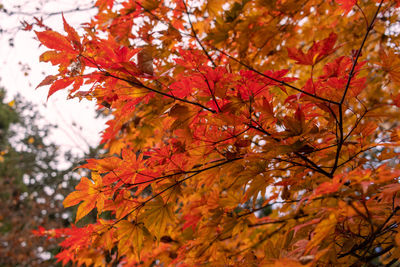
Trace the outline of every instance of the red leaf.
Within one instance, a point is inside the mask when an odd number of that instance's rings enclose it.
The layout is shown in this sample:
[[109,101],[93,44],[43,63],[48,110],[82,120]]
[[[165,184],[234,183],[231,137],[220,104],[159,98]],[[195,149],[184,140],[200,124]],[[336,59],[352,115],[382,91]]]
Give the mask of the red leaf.
[[195,230],[197,225],[201,218],[200,214],[196,214],[198,213],[194,214],[188,214],[184,216],[185,223],[183,224],[182,229],[184,230],[189,227],[191,227],[194,232]]
[[393,95],[392,100],[394,104],[395,105],[400,108],[400,93],[398,94],[396,95],[398,96],[394,96]]
[[340,8],[346,13],[343,15],[347,15],[350,12],[353,7],[357,2],[357,0],[337,0],[335,1],[339,4]]
[[51,86],[49,90],[48,97],[46,98],[48,98],[57,91],[65,88],[74,82],[74,78],[69,77],[67,78],[61,79],[54,82]]
[[40,42],[48,48],[60,51],[74,51],[70,44],[70,43],[67,38],[59,33],[54,31],[48,30],[49,31],[39,32],[35,32]]
[[75,30],[75,29],[70,26],[66,21],[64,17],[64,15],[62,15],[64,25],[64,29],[66,33],[67,32],[68,36],[67,38],[73,43],[74,47],[79,49],[80,51],[82,48],[79,36]]
[[57,78],[57,77],[53,75],[50,75],[48,76],[44,79],[42,81],[36,88],[36,89],[42,86],[49,85],[53,83]]
[[307,65],[313,65],[313,63],[312,58],[310,58],[300,50],[295,48],[287,48],[289,58],[290,58],[297,61],[296,64]]
[[321,60],[335,51],[334,45],[337,39],[337,35],[332,32],[329,37],[313,44],[306,54],[300,50],[295,48],[287,48],[289,58],[296,60],[296,64],[305,65],[309,65],[313,66]]
[[33,24],[30,24],[24,20],[25,21],[21,21],[21,26],[22,24],[23,28],[22,30],[24,31],[28,31],[32,30],[33,26]]

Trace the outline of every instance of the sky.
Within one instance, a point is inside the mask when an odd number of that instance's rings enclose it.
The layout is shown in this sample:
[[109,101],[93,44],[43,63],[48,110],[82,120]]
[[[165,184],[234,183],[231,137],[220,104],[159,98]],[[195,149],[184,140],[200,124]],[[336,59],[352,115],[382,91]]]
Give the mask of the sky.
[[[6,101],[10,101],[19,93],[27,100],[36,104],[44,119],[43,124],[50,123],[58,126],[52,133],[49,140],[59,145],[61,151],[69,151],[81,155],[88,150],[89,146],[95,146],[99,143],[105,120],[95,118],[95,104],[83,99],[80,103],[78,99],[67,100],[67,92],[61,91],[57,92],[47,100],[48,86],[35,89],[38,84],[48,75],[55,74],[57,70],[48,63],[39,62],[39,57],[47,48],[39,47],[39,43],[35,38],[34,32],[25,32],[21,30],[21,21],[33,22],[33,14],[40,18],[43,14],[43,22],[54,30],[63,32],[63,27],[61,13],[48,16],[44,14],[63,12],[68,23],[79,31],[80,24],[89,20],[95,13],[95,9],[88,9],[93,6],[93,0],[82,0],[78,1],[70,0],[0,0],[0,6],[4,7],[0,14],[0,86],[4,87],[7,92]],[[67,12],[78,7],[85,11]],[[11,41],[14,46],[9,46]]]

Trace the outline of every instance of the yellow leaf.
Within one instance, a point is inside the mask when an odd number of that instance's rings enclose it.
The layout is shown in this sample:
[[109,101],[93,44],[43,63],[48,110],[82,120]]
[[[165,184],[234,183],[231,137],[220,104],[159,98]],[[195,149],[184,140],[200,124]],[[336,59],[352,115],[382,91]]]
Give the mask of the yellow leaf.
[[169,203],[165,203],[160,196],[145,205],[147,208],[143,215],[144,222],[147,227],[150,231],[154,233],[157,238],[161,237],[165,232],[167,225],[168,221],[173,221],[174,218],[172,208]]
[[13,107],[15,104],[15,100],[13,100],[9,102],[8,105],[8,106]]
[[[142,226],[136,223],[132,223],[126,220],[121,220],[117,225],[117,232],[119,243],[119,247],[123,248],[121,249],[123,250],[127,250],[131,245],[138,255],[139,255],[140,252],[143,246],[144,236],[145,238],[145,232]],[[122,251],[119,252],[122,253]]]
[[221,7],[227,2],[224,0],[208,0],[207,3],[206,7],[207,11],[211,14],[216,16],[223,8]]

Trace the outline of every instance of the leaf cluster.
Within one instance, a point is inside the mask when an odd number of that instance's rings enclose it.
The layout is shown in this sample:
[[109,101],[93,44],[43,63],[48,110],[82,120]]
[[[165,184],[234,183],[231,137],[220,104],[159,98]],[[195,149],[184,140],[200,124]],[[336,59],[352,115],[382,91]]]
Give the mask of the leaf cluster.
[[[352,264],[396,263],[400,252],[397,232],[399,216],[399,108],[398,35],[392,30],[400,13],[397,1],[327,1],[309,0],[263,1],[124,1],[120,4],[104,0],[97,0],[98,14],[85,25],[85,31],[79,35],[63,18],[65,34],[49,30],[36,33],[40,42],[49,49],[39,58],[58,67],[58,74],[47,76],[39,86],[50,85],[49,96],[59,90],[68,90],[71,96],[95,101],[100,108],[108,108],[114,117],[107,122],[102,141],[109,150],[109,157],[89,160],[81,167],[91,169],[91,176],[82,178],[75,191],[64,200],[65,207],[78,205],[77,221],[96,209],[97,222],[78,228],[58,229],[51,233],[64,238],[58,259],[64,264],[104,266],[108,264],[151,266],[155,265],[264,266],[348,266]],[[90,91],[81,89],[83,85],[90,85]]]

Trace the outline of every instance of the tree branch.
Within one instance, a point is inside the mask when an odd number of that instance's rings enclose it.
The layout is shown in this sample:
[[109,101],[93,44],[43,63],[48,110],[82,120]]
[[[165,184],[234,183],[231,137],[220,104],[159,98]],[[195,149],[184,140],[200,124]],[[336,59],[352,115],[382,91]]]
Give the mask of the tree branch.
[[111,77],[126,82],[132,86],[135,87],[143,88],[155,93],[171,98],[175,100],[179,101],[193,105],[198,106],[210,112],[215,113],[216,113],[216,111],[205,106],[197,102],[190,101],[182,98],[177,97],[172,95],[152,88],[145,85],[141,82],[135,78],[135,81],[116,76],[109,72],[101,68],[96,62],[89,58],[85,56],[81,55],[83,57],[88,60],[97,67],[98,70],[103,73],[103,75]]
[[188,17],[188,21],[191,27],[192,33],[193,31],[194,38],[195,38],[197,42],[200,46],[204,53],[210,61],[215,68],[217,67],[217,66],[210,55],[209,54],[203,45],[198,36],[195,30],[191,21],[190,16],[186,2],[184,0],[182,1],[185,7],[187,16]]
[[332,169],[330,173],[333,176],[334,173],[338,167],[338,163],[340,154],[344,141],[344,137],[343,112],[343,104],[347,93],[349,89],[352,78],[353,78],[355,69],[362,50],[364,46],[368,36],[373,27],[373,25],[381,7],[383,3],[383,0],[381,0],[381,1],[375,13],[373,18],[370,23],[366,33],[365,34],[359,49],[357,51],[353,64],[351,68],[345,88],[344,92],[338,106],[339,110],[339,124],[338,122],[339,130],[339,137],[337,149],[335,157],[335,160]]
[[304,94],[322,101],[334,104],[339,104],[338,102],[321,97],[318,96],[305,91],[298,88],[285,82],[272,77],[263,73],[244,63],[230,55],[223,51],[215,47],[212,48],[231,59],[250,70],[266,78],[279,83],[284,86],[288,87],[296,91],[300,92]]

